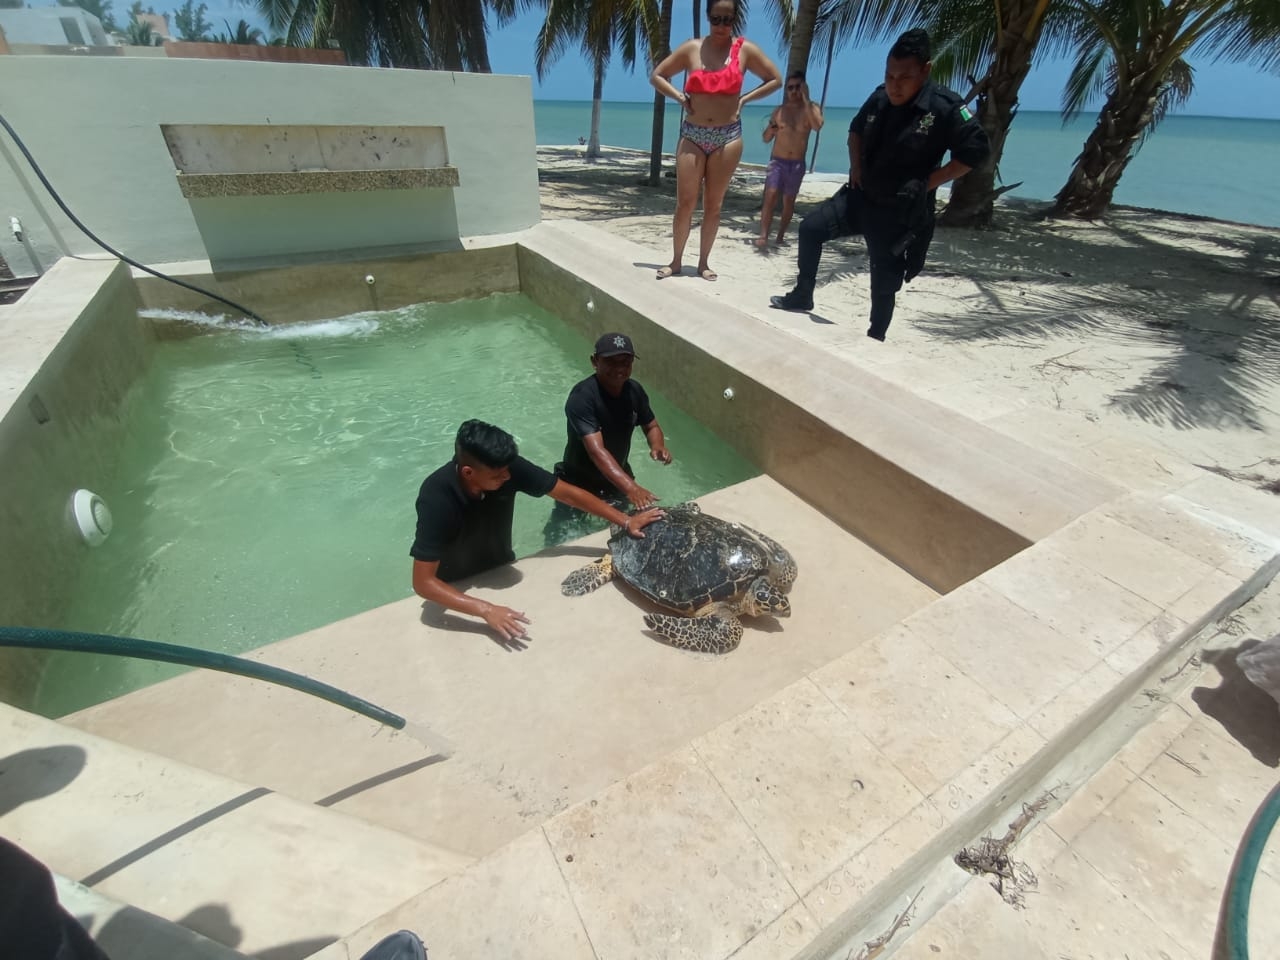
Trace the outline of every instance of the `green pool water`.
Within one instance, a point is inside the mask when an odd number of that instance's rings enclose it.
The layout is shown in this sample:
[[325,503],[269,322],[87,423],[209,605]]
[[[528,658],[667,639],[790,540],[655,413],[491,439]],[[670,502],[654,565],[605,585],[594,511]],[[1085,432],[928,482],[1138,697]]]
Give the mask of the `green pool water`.
[[[237,653],[409,596],[415,496],[425,475],[449,459],[458,423],[472,416],[512,431],[524,456],[548,468],[561,458],[564,442],[563,403],[572,384],[590,373],[591,343],[521,295],[504,294],[473,301],[433,304],[270,330],[221,328],[203,335],[160,342],[151,368],[126,401],[127,436],[116,483],[101,491],[116,521],[110,539],[89,554],[62,626]],[[760,471],[646,384],[676,462],[666,468],[647,459],[642,435],[634,439],[632,462],[639,481],[671,504],[755,476]],[[179,667],[88,655],[54,654],[38,690],[37,710],[55,717],[173,675]],[[513,543],[518,557],[594,528],[543,532],[554,501],[519,497]],[[634,376],[645,384],[644,344],[640,342]]]

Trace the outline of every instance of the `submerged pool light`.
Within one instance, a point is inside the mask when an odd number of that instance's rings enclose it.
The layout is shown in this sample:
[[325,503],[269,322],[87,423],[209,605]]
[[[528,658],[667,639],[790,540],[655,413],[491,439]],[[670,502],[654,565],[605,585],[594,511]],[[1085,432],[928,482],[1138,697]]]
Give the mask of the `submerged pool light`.
[[112,530],[113,521],[110,510],[100,496],[84,488],[74,491],[71,501],[72,515],[78,531],[85,542],[91,546],[97,546],[103,543]]
[[365,283],[371,286],[375,284],[376,280],[374,275],[370,274],[365,276]]

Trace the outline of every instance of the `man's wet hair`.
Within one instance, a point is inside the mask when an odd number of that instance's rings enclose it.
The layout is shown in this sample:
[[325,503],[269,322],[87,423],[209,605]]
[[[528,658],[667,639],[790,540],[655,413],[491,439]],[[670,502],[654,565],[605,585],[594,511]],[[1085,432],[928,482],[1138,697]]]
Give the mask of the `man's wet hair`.
[[479,420],[473,419],[465,422],[459,428],[455,442],[455,455],[461,464],[474,466],[478,465],[493,469],[499,469],[507,466],[518,456],[518,447],[512,435],[498,427]]
[[894,59],[916,58],[923,67],[931,61],[931,42],[928,32],[921,28],[914,28],[903,33],[895,42],[889,52],[889,56]]
[[806,78],[806,72],[802,69],[797,69],[790,72],[787,76],[786,80],[797,80],[804,81]]

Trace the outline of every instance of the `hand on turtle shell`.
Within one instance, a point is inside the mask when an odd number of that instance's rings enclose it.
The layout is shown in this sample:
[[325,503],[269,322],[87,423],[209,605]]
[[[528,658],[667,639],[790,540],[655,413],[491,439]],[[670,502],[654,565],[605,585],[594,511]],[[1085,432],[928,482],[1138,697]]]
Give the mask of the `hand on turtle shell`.
[[489,604],[482,615],[487,625],[508,641],[524,637],[526,633],[525,624],[530,623],[529,619],[524,613],[505,606]]
[[627,497],[630,502],[636,509],[643,510],[652,506],[660,499],[655,495],[638,484],[634,484],[627,492]]
[[643,529],[650,524],[665,517],[666,513],[662,509],[655,506],[630,516],[624,528],[629,535],[636,538],[644,538]]

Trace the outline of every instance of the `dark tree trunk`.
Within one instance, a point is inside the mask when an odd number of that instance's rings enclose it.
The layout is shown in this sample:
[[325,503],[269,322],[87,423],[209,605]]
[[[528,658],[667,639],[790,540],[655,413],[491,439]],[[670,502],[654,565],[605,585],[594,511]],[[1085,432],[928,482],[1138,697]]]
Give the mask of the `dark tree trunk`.
[[818,0],[801,0],[792,30],[791,44],[788,62],[784,77],[797,70],[807,70],[813,36],[820,4]]
[[939,219],[944,224],[954,226],[985,226],[991,223],[997,193],[995,181],[1005,142],[1018,105],[1018,93],[1032,66],[1032,60],[1043,29],[1043,11],[1035,0],[1015,0],[1006,8],[1007,18],[1002,30],[994,61],[987,75],[980,84],[977,117],[991,144],[991,151],[986,161],[973,169],[954,184],[947,208]]
[[[651,144],[650,166],[648,183],[655,188],[661,184],[661,167],[664,132],[666,98],[659,92],[655,92]],[[673,0],[662,0],[657,36],[652,54],[654,64],[659,63],[669,55],[672,18]]]
[[1050,216],[1069,216],[1084,219],[1097,219],[1107,210],[1124,171],[1139,145],[1144,132],[1151,122],[1166,72],[1158,68],[1169,48],[1168,41],[1177,36],[1177,25],[1164,24],[1165,30],[1158,33],[1142,48],[1128,57],[1127,82],[1111,92],[1099,115],[1097,122],[1075,162],[1067,181],[1056,197]]
[[604,65],[601,59],[597,58],[594,69],[593,92],[592,113],[589,140],[586,152],[586,158],[597,158],[601,156],[600,132],[600,119],[602,103],[604,71]]

